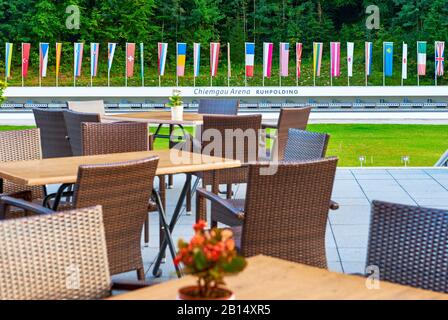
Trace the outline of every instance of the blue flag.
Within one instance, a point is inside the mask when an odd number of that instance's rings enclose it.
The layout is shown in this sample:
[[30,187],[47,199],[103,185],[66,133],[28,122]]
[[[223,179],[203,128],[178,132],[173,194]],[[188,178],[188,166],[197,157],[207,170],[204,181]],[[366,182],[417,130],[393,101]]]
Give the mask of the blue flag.
[[383,72],[386,77],[392,77],[393,71],[393,42],[385,42],[384,44],[383,42],[384,58],[384,68]]

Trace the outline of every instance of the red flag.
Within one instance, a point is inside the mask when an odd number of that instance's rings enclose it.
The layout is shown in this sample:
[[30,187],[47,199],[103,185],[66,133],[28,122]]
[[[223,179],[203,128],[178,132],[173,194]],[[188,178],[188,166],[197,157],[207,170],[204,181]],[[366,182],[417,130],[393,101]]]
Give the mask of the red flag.
[[126,52],[127,66],[126,71],[127,69],[127,77],[133,77],[134,70],[135,50],[135,43],[127,43],[126,46]]
[[26,78],[28,73],[29,60],[30,50],[30,43],[22,43],[22,77]]

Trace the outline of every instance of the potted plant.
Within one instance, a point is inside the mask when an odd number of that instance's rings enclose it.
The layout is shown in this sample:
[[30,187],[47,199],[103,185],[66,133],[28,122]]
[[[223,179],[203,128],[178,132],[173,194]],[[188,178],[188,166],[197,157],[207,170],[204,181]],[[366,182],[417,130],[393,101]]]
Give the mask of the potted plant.
[[174,89],[173,91],[173,95],[169,98],[169,102],[166,106],[171,107],[171,116],[172,120],[182,120],[183,118],[183,102],[180,95],[181,91],[179,90]]
[[192,286],[184,287],[179,290],[178,297],[181,300],[231,300],[235,299],[234,294],[225,287],[224,276],[241,272],[246,266],[246,262],[245,258],[237,254],[232,231],[228,229],[219,229],[205,230],[206,222],[202,220],[194,225],[195,234],[188,244],[181,239],[178,244],[179,251],[175,259],[175,265],[182,263],[185,273],[197,277],[197,284]]

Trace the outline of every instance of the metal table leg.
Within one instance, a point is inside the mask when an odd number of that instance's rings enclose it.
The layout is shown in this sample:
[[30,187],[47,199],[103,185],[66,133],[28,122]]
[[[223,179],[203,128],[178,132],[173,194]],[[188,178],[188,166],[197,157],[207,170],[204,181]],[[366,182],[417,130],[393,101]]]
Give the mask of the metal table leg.
[[[166,236],[162,244],[156,261],[153,270],[153,276],[160,276],[159,268],[163,257],[163,253],[164,253],[169,243],[167,243],[167,238],[170,239],[168,242],[172,241],[171,234],[173,231],[176,224],[186,197],[187,191],[190,186],[191,180],[191,175],[187,175],[186,180],[179,198],[168,228],[169,233],[165,231]],[[179,272],[178,274],[179,278],[180,276]],[[174,261],[174,255],[173,258]]]

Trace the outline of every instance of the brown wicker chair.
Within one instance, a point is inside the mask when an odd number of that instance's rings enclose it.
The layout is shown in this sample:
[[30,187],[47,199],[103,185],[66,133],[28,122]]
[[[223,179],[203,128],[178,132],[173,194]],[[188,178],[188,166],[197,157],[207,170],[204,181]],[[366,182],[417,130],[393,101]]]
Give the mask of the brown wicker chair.
[[[325,246],[325,237],[329,206],[337,164],[337,158],[329,158],[321,160],[298,163],[280,163],[274,175],[261,174],[263,168],[266,164],[250,165],[246,199],[223,199],[215,194],[204,189],[198,189],[198,202],[205,198],[211,200],[211,213],[212,225],[218,221],[230,226],[237,227],[236,238],[241,234],[240,249],[243,255],[250,256],[262,254],[323,268],[327,268]],[[242,232],[237,231],[242,227]]]
[[[150,134],[148,138],[148,129],[146,123],[119,122],[113,123],[82,123],[81,127],[82,145],[82,155],[94,155],[129,152],[146,151],[152,149],[152,138]],[[159,177],[159,192],[164,204],[166,196],[165,180],[163,177]],[[146,218],[144,231],[145,243],[149,244],[149,220]],[[151,200],[148,206],[148,212],[158,211],[157,206]]]
[[277,124],[263,124],[263,128],[266,129],[270,128],[277,129],[277,132],[275,136],[269,135],[271,134],[266,134],[266,137],[274,140],[272,148],[273,152],[267,152],[267,158],[264,160],[268,160],[271,158],[271,154],[276,154],[278,151],[278,160],[283,160],[285,147],[287,142],[289,129],[293,128],[295,129],[306,130],[310,114],[312,107],[306,107],[304,108],[282,108],[280,112],[279,119]]
[[330,139],[330,135],[323,133],[311,132],[298,129],[289,129],[287,142],[284,149],[283,160],[288,162],[307,161],[320,159],[325,157],[329,140]]
[[[243,166],[239,168],[219,170],[215,173],[216,183],[212,188],[216,193],[219,189],[219,184],[227,184],[227,198],[231,198],[232,194],[232,184],[237,183],[247,183],[248,166],[243,165],[250,161],[252,162],[257,161],[258,157],[259,134],[261,129],[261,123],[262,117],[259,115],[241,115],[237,116],[219,115],[204,115],[203,131],[201,133],[201,150],[206,150],[210,143],[214,143],[214,140],[202,139],[205,134],[212,132],[218,133],[222,136],[221,144],[216,146],[209,155],[241,160]],[[211,172],[197,172],[193,174],[202,179],[202,186],[212,185],[213,181]],[[238,136],[238,130],[249,133],[254,140],[250,141],[246,138]],[[206,219],[205,207],[197,212],[201,212],[197,219]],[[229,136],[226,132],[235,132],[235,137]],[[237,140],[243,138],[243,144],[239,146]],[[234,149],[230,150],[231,146]]]
[[152,158],[129,162],[113,164],[80,166],[74,192],[74,207],[79,208],[100,204],[103,208],[104,221],[106,233],[110,270],[111,274],[117,274],[137,269],[138,280],[144,279],[143,263],[140,249],[141,231],[148,214],[148,200],[152,195],[153,182],[158,162],[157,156]]
[[372,205],[372,210],[367,260],[367,266],[375,266],[379,268],[379,278],[383,280],[434,291],[448,293],[448,211],[442,210],[390,203],[373,200]]
[[79,156],[83,155],[83,148],[81,130],[81,123],[100,123],[100,118],[99,114],[91,113],[83,113],[74,111],[66,110],[64,113],[64,118],[67,129],[70,145],[74,156]]
[[111,283],[104,229],[102,210],[99,206],[53,214],[52,210],[9,197],[0,197],[0,207],[3,211],[5,206],[17,206],[41,215],[29,218],[10,220],[0,223],[0,290],[0,300],[26,300],[101,299],[111,295],[111,290],[127,290],[140,288],[147,285],[142,283],[138,284]]
[[68,134],[64,119],[64,110],[48,110],[35,108],[33,111],[36,124],[40,130],[43,158],[69,157],[73,155],[68,138],[67,140]]
[[[0,162],[20,161],[31,160],[38,160],[42,158],[40,135],[40,129],[30,129],[27,130],[0,131]],[[0,194],[10,194],[8,195],[24,198],[29,201],[42,201],[45,194],[44,187],[37,186],[35,187],[26,187],[19,185],[7,180],[0,179]],[[6,218],[10,218],[23,216],[24,212],[21,210],[12,210],[6,214]]]

